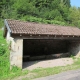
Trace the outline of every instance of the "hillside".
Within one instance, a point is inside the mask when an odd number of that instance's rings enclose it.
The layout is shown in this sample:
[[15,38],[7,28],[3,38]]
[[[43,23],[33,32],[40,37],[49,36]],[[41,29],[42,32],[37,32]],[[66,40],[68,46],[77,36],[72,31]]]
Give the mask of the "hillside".
[[38,22],[51,24],[66,25],[80,27],[80,8],[75,7],[71,7],[70,2],[70,0],[2,0],[0,3],[0,26],[4,25],[2,23],[2,22],[5,18],[12,19],[16,19],[28,21],[34,22]]

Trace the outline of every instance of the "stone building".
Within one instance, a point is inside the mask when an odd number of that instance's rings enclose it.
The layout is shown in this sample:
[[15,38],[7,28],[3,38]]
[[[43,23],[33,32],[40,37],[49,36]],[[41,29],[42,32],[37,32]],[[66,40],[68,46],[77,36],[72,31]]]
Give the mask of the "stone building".
[[9,42],[10,46],[10,65],[13,66],[19,66],[17,67],[23,68],[23,58],[26,57],[28,58],[34,56],[47,55],[60,53],[64,53],[64,54],[68,52],[68,53],[78,56],[80,55],[80,29],[75,27],[61,26],[59,26],[51,24],[45,24],[30,22],[28,22],[16,20],[5,19],[4,24],[5,22],[4,35],[5,39],[6,37],[7,42]]

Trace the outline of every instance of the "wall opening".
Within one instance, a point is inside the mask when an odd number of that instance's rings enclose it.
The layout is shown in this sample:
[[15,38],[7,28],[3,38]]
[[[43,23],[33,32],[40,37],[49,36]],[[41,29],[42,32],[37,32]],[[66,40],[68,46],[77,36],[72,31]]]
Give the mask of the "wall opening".
[[46,39],[24,39],[23,42],[23,62],[28,61],[40,59],[54,58],[61,57],[61,54],[63,58],[65,54],[67,56],[70,54],[66,54],[69,52],[69,41],[67,40],[62,40],[48,39],[50,40]]

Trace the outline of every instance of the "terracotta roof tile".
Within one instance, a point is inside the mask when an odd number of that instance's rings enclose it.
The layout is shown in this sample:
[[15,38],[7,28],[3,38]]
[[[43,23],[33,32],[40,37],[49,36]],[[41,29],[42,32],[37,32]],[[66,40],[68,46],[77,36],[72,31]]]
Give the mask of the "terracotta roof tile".
[[54,35],[72,35],[75,36],[73,35],[80,36],[80,29],[75,27],[72,27],[60,26],[49,24],[45,24],[30,22],[15,20],[13,20],[7,19],[7,22],[11,31],[11,33],[16,34],[40,34],[45,35],[43,34],[47,35],[45,34]]

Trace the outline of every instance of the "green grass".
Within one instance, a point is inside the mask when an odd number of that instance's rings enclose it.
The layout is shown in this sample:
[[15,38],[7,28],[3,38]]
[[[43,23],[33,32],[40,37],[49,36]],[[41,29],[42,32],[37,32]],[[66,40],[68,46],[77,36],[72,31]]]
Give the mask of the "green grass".
[[[14,78],[18,79],[16,78],[21,77],[22,77],[22,80],[32,80],[33,78],[37,78],[41,77],[46,76],[57,74],[65,71],[71,70],[80,69],[80,58],[77,59],[77,62],[76,59],[77,58],[73,58],[73,55],[72,57],[74,60],[74,64],[60,67],[46,68],[40,68],[32,70],[33,71],[27,70],[22,70],[16,67],[13,67],[11,71],[10,68],[10,62],[9,58],[10,54],[8,53],[10,53],[8,48],[8,44],[7,44],[5,39],[2,37],[3,33],[2,29],[1,31],[0,29],[0,47],[1,47],[0,51],[1,53],[1,49],[5,50],[5,53],[1,55],[0,56],[0,80],[12,80]],[[28,75],[31,74],[30,76]]]
[[[10,54],[8,46],[9,48],[9,46],[6,42],[6,41],[3,37],[3,32],[4,31],[0,30],[0,80],[5,80],[9,78],[11,79],[17,76],[24,75],[24,74],[28,74],[28,70],[24,71],[23,71],[20,69],[16,67],[13,67],[11,71],[10,69],[10,57],[9,59],[10,55],[9,52]],[[4,53],[3,55],[3,51],[5,51]]]
[[[0,31],[0,78],[4,76],[5,75],[6,76],[9,70],[9,56],[7,48],[9,46],[6,44],[6,40],[2,37],[2,33],[3,34],[1,30]],[[5,51],[4,55],[3,52],[3,51]]]

